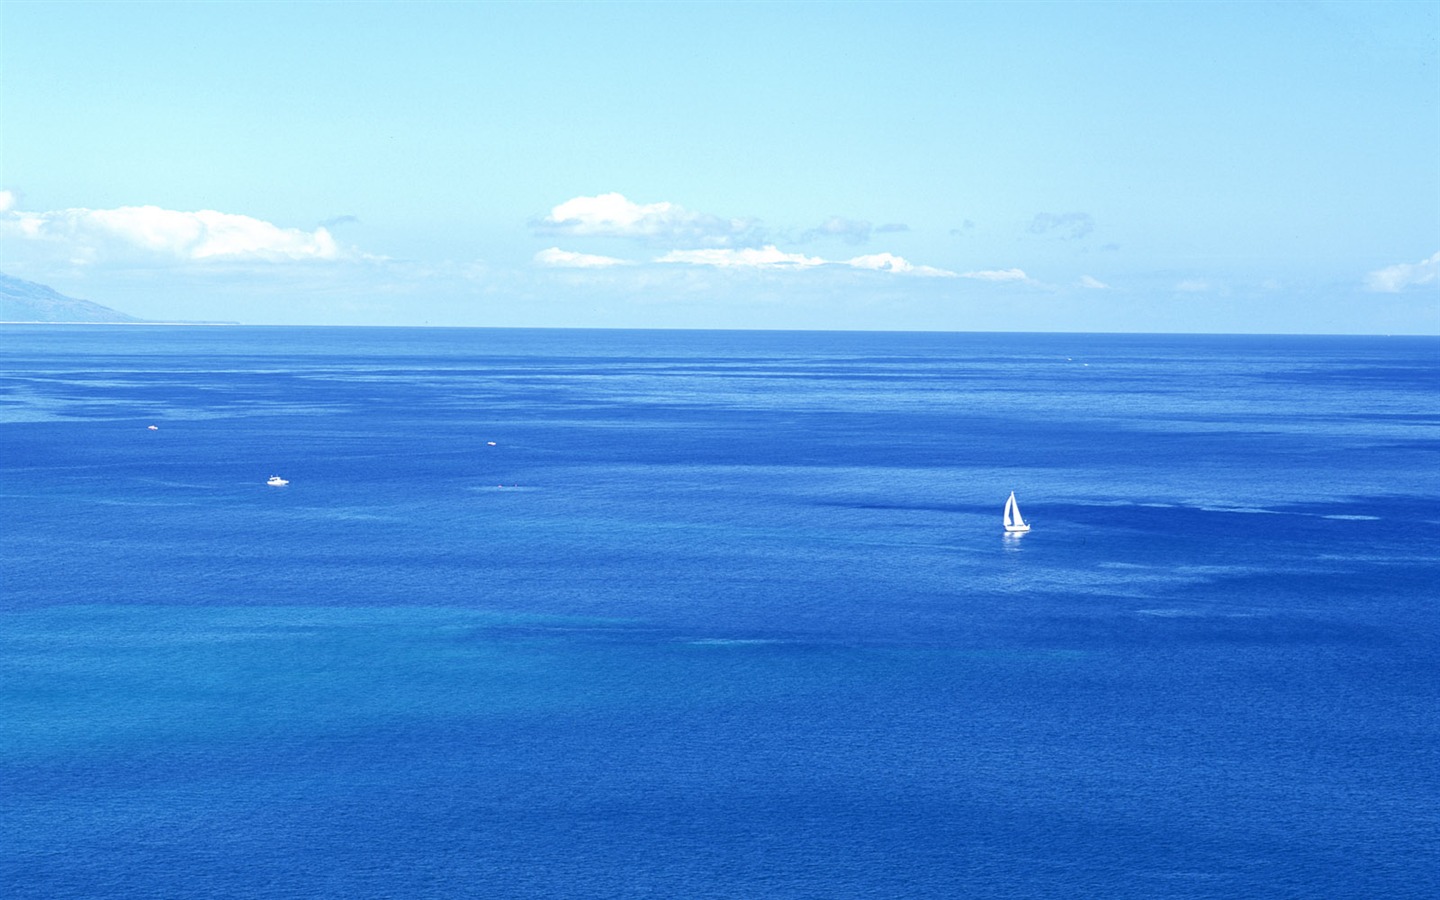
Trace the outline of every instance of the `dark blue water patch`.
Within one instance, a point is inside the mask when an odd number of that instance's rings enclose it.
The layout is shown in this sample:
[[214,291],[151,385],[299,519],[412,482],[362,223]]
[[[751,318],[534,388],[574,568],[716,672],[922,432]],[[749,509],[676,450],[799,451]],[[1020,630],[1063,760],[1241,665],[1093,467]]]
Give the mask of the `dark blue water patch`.
[[1069,647],[1128,646],[1174,647],[1198,644],[1277,645],[1344,645],[1360,647],[1383,647],[1393,645],[1396,639],[1388,629],[1346,621],[1264,612],[1217,612],[1190,608],[1154,608],[1119,614],[1058,616],[1035,621],[1032,640]]

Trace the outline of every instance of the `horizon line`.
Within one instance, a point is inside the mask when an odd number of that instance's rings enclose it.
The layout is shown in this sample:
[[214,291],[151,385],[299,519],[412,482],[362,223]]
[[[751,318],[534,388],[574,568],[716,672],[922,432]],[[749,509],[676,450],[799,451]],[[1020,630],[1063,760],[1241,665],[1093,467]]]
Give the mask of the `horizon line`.
[[1118,336],[1267,337],[1363,337],[1436,338],[1440,333],[1287,331],[1279,332],[1201,331],[1094,331],[1058,330],[919,329],[851,328],[718,328],[619,326],[513,326],[405,324],[298,324],[248,323],[232,321],[133,321],[124,322],[0,320],[0,326],[117,327],[214,327],[328,329],[332,328],[524,331],[644,331],[667,332],[855,334],[970,334]]

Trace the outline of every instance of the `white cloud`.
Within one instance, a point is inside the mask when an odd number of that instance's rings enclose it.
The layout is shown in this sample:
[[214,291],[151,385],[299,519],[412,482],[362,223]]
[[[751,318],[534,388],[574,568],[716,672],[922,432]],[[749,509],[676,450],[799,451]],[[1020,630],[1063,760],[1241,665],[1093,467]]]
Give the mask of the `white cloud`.
[[1018,268],[999,270],[984,270],[961,273],[960,277],[998,283],[1005,282],[1023,282],[1028,283],[1032,280],[1024,271]]
[[672,251],[656,259],[656,263],[698,265],[734,269],[765,269],[802,270],[823,267],[845,267],[864,270],[932,277],[954,277],[955,273],[927,266],[916,266],[903,258],[889,253],[870,254],[840,261],[782,251],[772,244],[761,248],[724,248]]
[[[725,218],[694,212],[669,202],[638,204],[614,192],[592,196],[575,197],[554,207],[545,218],[532,223],[539,232],[575,237],[630,238],[669,248],[652,261],[657,264],[698,266],[735,270],[806,270],[824,267],[846,268],[930,277],[956,277],[954,272],[927,266],[919,266],[891,253],[868,254],[847,260],[834,260],[779,249],[774,243],[761,243],[762,232],[756,218]],[[869,222],[834,217],[801,235],[799,241],[834,237],[850,243],[863,243],[875,230]],[[627,264],[625,260],[575,253],[554,247],[535,255],[536,262],[548,266],[593,267]],[[887,232],[907,230],[907,226],[889,223],[879,230]]]
[[276,261],[335,260],[343,254],[328,230],[320,226],[313,231],[287,228],[247,216],[207,210],[182,212],[147,205],[102,210],[79,208],[41,212],[7,210],[0,214],[0,236],[48,244],[66,254],[71,262],[80,264],[141,258],[183,261]]
[[558,268],[604,268],[618,266],[634,265],[631,261],[612,257],[565,251],[555,246],[535,253],[534,261],[542,266]]
[[1084,288],[1100,290],[1108,289],[1109,285],[1089,275],[1082,275],[1079,281],[1079,285]]
[[726,246],[753,241],[758,234],[758,221],[753,219],[727,218],[691,211],[670,202],[638,204],[617,193],[575,197],[554,207],[549,214],[535,224],[542,233],[582,236],[623,237],[657,242],[696,243],[706,246]]
[[912,272],[915,267],[905,259],[886,252],[874,254],[864,255],[850,259],[847,264],[857,268],[895,272]]
[[0,190],[0,213],[7,212],[13,208],[16,202],[16,197],[13,191],[7,190]]
[[809,268],[826,265],[827,261],[818,257],[808,257],[798,253],[788,253],[778,250],[773,244],[762,248],[679,250],[668,252],[655,261],[661,263],[679,263],[727,268],[781,268],[786,269]]
[[1377,292],[1396,293],[1411,287],[1435,283],[1440,277],[1440,251],[1428,258],[1414,264],[1397,264],[1369,273],[1367,280],[1367,289]]
[[856,257],[843,263],[856,268],[890,272],[900,274],[910,274],[929,277],[956,277],[956,273],[942,269],[926,266],[916,266],[905,259],[887,252]]

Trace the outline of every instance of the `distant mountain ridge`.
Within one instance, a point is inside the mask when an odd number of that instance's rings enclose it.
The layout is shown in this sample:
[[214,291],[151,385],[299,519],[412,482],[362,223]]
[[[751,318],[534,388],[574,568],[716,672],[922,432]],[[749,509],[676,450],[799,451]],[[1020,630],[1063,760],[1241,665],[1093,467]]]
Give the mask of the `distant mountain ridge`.
[[45,285],[27,281],[0,273],[0,321],[32,323],[138,323],[146,321],[93,302],[69,297]]

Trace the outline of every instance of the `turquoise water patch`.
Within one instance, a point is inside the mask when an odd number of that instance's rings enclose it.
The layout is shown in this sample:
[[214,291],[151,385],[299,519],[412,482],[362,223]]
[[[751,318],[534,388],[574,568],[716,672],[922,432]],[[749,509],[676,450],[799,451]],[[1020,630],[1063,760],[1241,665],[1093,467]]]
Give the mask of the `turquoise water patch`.
[[119,750],[125,746],[173,740],[241,740],[279,731],[346,730],[411,719],[481,715],[518,708],[536,712],[577,701],[555,661],[561,647],[571,650],[588,636],[605,635],[619,627],[612,622],[420,607],[390,608],[74,606],[5,614],[0,639],[0,669],[4,686],[7,753],[20,755]]

